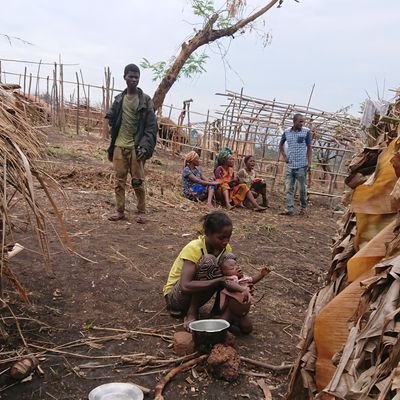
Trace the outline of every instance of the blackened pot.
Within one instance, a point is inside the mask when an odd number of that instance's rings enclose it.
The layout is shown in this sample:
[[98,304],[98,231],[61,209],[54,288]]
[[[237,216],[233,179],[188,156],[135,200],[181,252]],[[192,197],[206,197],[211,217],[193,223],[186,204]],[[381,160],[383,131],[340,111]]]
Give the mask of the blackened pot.
[[229,330],[230,324],[228,321],[221,319],[207,319],[203,320],[192,321],[189,325],[189,328],[192,333],[194,343],[197,349],[203,352],[208,352],[215,344],[220,343],[224,343],[226,339],[228,328]]

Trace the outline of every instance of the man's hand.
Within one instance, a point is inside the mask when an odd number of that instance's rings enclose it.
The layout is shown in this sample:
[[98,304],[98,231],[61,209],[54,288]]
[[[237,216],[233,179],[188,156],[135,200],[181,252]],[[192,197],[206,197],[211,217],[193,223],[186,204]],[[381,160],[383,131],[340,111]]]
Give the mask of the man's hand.
[[308,164],[307,167],[307,172],[310,172],[311,170],[311,164]]
[[109,161],[112,162],[113,160],[113,149],[111,152],[110,147],[107,151],[107,156]]
[[282,157],[284,162],[287,163],[289,162],[287,155],[285,153],[281,153]]
[[140,161],[145,160],[146,154],[147,153],[145,149],[144,148],[139,146],[138,148],[137,146],[136,153],[136,157],[138,161]]

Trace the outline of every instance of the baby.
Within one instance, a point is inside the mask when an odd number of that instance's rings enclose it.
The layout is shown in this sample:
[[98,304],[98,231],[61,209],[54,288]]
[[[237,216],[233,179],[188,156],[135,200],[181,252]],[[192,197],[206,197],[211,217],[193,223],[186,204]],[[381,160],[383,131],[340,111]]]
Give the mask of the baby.
[[220,307],[222,314],[220,317],[232,323],[236,322],[243,333],[250,333],[252,330],[252,324],[248,315],[252,301],[251,287],[265,277],[271,271],[265,267],[252,277],[244,275],[236,260],[236,257],[231,253],[227,253],[220,259],[219,263],[224,279],[224,284],[225,288],[220,292]]

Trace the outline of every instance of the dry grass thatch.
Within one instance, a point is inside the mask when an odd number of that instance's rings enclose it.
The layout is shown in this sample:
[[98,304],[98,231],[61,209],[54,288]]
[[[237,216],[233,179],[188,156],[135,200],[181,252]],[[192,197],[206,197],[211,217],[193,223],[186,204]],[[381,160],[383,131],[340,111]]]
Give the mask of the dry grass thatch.
[[355,157],[350,165],[350,175],[352,184],[351,201],[333,248],[332,262],[326,286],[316,293],[311,301],[301,334],[300,353],[291,377],[287,399],[346,399],[361,400],[372,399],[379,400],[400,399],[400,322],[400,220],[397,215],[400,207],[400,99],[389,107],[388,115],[378,116],[370,131],[376,138],[373,148],[367,148]]
[[26,302],[27,298],[8,264],[8,255],[7,246],[12,238],[12,217],[10,213],[11,208],[24,205],[29,210],[26,214],[29,219],[33,215],[32,219],[46,264],[50,268],[50,261],[47,235],[46,216],[39,203],[35,193],[35,183],[43,189],[52,205],[68,245],[69,241],[61,215],[47,187],[50,185],[54,188],[58,188],[56,182],[50,179],[37,163],[45,153],[45,148],[42,135],[39,130],[33,127],[31,122],[32,118],[37,121],[34,114],[34,108],[29,107],[29,101],[24,101],[11,91],[6,90],[0,86],[0,156],[1,202],[0,206],[1,218],[1,277],[6,276],[14,283]]

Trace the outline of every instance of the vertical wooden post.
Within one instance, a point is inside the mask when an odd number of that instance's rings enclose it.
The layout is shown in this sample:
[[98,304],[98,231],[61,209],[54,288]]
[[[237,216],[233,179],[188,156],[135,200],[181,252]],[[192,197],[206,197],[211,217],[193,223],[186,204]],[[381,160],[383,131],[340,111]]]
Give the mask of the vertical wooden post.
[[80,69],[81,82],[83,91],[84,98],[87,99],[87,94],[86,92],[84,80],[82,70]]
[[25,97],[26,95],[26,78],[27,72],[27,68],[25,65],[24,69],[24,73],[23,88],[23,93]]
[[207,113],[206,120],[204,129],[203,140],[202,161],[207,160],[207,164],[208,166],[209,155],[209,151],[208,151],[210,147],[208,129],[209,131],[209,110],[207,110]]
[[63,63],[62,65],[61,60],[60,58],[59,75],[59,85],[60,89],[59,92],[60,96],[59,105],[59,121],[62,133],[63,132],[65,132],[66,126],[66,117],[64,103],[65,103],[64,96],[64,84]]
[[38,66],[36,78],[35,93],[35,101],[37,101],[39,96],[39,89],[40,77],[39,79],[40,73],[40,69],[42,61],[43,60],[40,60]]
[[170,105],[170,106],[168,118],[170,119],[172,114],[173,106],[173,104]]
[[76,121],[76,134],[79,135],[80,122],[79,119],[80,101],[80,85],[78,73],[76,72],[77,90],[77,102]]
[[[109,133],[108,133],[109,131],[107,122],[104,118],[102,121],[102,136],[103,138],[107,138]],[[102,101],[103,113],[106,108],[105,101],[106,101],[105,88],[103,84],[102,89]]]
[[58,80],[57,82],[58,76],[58,71],[57,64],[55,61],[54,65],[53,76],[53,99],[54,107],[53,105],[54,117],[54,125],[59,127],[59,106],[58,99],[59,101],[58,94]]
[[49,75],[47,75],[46,82],[46,102],[50,101],[49,100],[50,95],[49,90]]
[[86,132],[87,135],[89,132],[89,112],[88,97],[88,93],[86,92],[84,79],[83,76],[82,70],[80,69],[81,84],[82,86],[84,98],[84,102],[86,109],[86,124],[84,124],[84,129]]
[[[107,113],[110,107],[110,88],[111,76],[111,72],[109,67],[105,67],[104,70],[105,82],[105,86],[103,86],[103,107],[104,115]],[[103,124],[103,138],[107,138],[108,136],[108,125],[104,119]]]
[[30,97],[31,90],[32,78],[32,73],[30,73],[29,78],[28,93],[28,97]]
[[87,110],[87,133],[89,136],[89,134],[91,130],[90,110],[90,86],[88,83],[87,88],[87,100],[86,104]]
[[226,143],[226,147],[234,147],[230,144],[230,140],[232,131],[233,121],[235,110],[236,102],[236,98],[234,97],[231,102],[231,104],[232,106],[230,119],[228,123],[229,125],[227,128],[229,129],[228,133],[228,137]]

